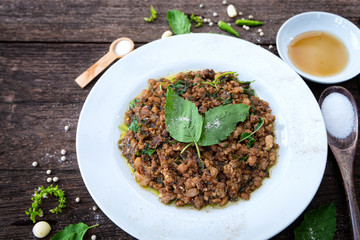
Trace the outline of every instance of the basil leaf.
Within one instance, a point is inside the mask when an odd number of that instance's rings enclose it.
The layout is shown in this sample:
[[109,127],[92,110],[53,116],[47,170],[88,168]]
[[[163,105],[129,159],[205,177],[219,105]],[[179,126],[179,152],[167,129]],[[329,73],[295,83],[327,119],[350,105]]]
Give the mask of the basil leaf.
[[238,122],[245,120],[248,115],[250,106],[243,104],[233,104],[231,105],[224,105],[213,108],[204,113],[205,115],[203,127],[203,132],[200,139],[198,143],[201,146],[208,146],[220,143],[220,141],[225,140],[235,129]]
[[134,133],[138,132],[139,128],[139,124],[136,117],[135,117],[131,123],[129,127],[129,130],[134,132]]
[[94,227],[98,226],[98,224],[92,226],[88,226],[85,224],[81,222],[80,223],[74,224],[72,224],[66,227],[62,230],[56,233],[51,239],[52,240],[61,240],[65,239],[78,240],[82,240],[87,230]]
[[203,121],[203,117],[198,113],[198,110],[194,103],[184,99],[175,93],[171,88],[167,88],[166,100],[165,109],[165,121],[167,128],[167,130],[174,139],[181,142],[192,142],[197,143],[200,138],[202,130]]
[[190,33],[190,30],[191,24],[187,16],[183,12],[176,10],[169,10],[167,13],[167,19],[171,28],[173,33],[177,35],[182,34]]
[[329,240],[333,239],[336,229],[336,208],[334,203],[329,203],[322,206],[317,209],[311,210],[304,215],[304,219],[300,226],[297,227],[294,232],[295,236],[295,240],[319,239],[324,240]]

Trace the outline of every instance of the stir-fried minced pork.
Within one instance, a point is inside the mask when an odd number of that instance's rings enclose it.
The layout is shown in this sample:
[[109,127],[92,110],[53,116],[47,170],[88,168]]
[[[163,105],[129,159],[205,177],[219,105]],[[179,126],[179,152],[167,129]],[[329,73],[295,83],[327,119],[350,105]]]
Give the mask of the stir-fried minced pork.
[[[250,87],[250,82],[240,82],[233,73],[224,74],[219,78],[216,86],[204,83],[214,81],[221,73],[216,73],[212,70],[207,69],[202,71],[192,71],[178,74],[171,80],[164,78],[158,80],[150,79],[148,88],[143,90],[141,94],[131,102],[128,110],[125,114],[124,123],[129,129],[119,142],[119,147],[123,155],[131,165],[134,171],[135,178],[141,186],[153,188],[159,192],[160,200],[166,204],[175,201],[177,206],[192,205],[199,209],[207,205],[224,205],[229,201],[240,199],[249,200],[251,192],[260,187],[264,178],[269,176],[269,168],[276,163],[278,146],[275,142],[274,126],[276,117],[272,114],[268,103],[258,98]],[[250,107],[249,114],[244,122],[239,122],[234,130],[226,139],[217,144],[209,146],[199,146],[200,158],[194,145],[189,146],[181,155],[180,153],[189,144],[177,141],[170,136],[165,121],[166,92],[170,86],[177,94],[194,103],[202,117],[209,109],[226,104],[245,104]],[[261,118],[264,124],[252,135],[253,143],[249,143],[250,139],[239,141],[243,132],[253,133]]]

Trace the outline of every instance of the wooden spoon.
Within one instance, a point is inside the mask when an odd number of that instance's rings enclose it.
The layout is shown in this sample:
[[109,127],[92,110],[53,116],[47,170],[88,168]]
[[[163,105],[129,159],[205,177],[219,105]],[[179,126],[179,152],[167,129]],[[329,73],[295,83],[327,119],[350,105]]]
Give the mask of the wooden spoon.
[[342,139],[337,138],[333,136],[327,131],[328,143],[335,157],[341,173],[343,179],[344,187],[346,192],[351,221],[352,225],[353,239],[356,240],[360,240],[360,218],[359,209],[356,198],[354,186],[353,169],[354,157],[356,152],[356,148],[358,139],[358,114],[356,102],[350,92],[344,88],[339,86],[332,86],[325,89],[322,93],[319,99],[319,104],[321,107],[325,98],[330,94],[335,92],[339,93],[343,95],[349,99],[353,107],[355,115],[355,124],[354,128],[350,134],[346,138]]
[[134,48],[134,44],[132,40],[128,38],[119,38],[112,42],[111,46],[110,44],[109,52],[107,53],[89,68],[74,80],[81,88],[83,88],[89,83],[100,73],[107,67],[116,59],[121,58],[132,51]]

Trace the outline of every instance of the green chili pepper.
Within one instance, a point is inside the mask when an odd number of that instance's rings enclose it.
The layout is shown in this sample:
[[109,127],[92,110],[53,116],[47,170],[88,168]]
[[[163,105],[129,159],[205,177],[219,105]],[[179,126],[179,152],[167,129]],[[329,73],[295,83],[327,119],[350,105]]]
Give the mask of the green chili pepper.
[[259,26],[263,25],[263,22],[252,20],[247,20],[239,19],[236,21],[236,25],[240,26],[244,25],[249,26]]
[[239,37],[239,34],[229,25],[225,22],[223,21],[219,21],[218,23],[218,27],[223,30],[238,37]]

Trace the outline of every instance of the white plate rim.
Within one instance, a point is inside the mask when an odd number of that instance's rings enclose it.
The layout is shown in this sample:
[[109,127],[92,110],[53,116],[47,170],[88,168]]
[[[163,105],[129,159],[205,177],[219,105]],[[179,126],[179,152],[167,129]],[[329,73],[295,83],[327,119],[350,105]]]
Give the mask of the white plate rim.
[[[324,173],[327,155],[327,141],[325,127],[320,109],[310,90],[299,76],[280,59],[262,48],[241,39],[215,34],[186,34],[152,42],[137,49],[113,65],[99,80],[91,91],[85,102],[79,118],[76,140],[76,147],[79,166],[82,177],[89,192],[102,211],[118,226],[138,239],[197,239],[205,237],[209,239],[263,239],[272,237],[292,223],[306,208],[316,193]],[[141,188],[137,185],[124,160],[120,161],[116,143],[117,135],[116,129],[129,102],[146,84],[148,77],[159,77],[181,71],[198,69],[212,67],[219,71],[246,69],[250,74],[245,73],[244,78],[257,78],[253,86],[260,96],[274,106],[281,119],[276,119],[278,144],[280,145],[279,162],[272,170],[270,179],[265,180],[263,186],[253,193],[249,201],[241,201],[221,209],[205,209],[200,211],[164,205],[151,193]],[[301,99],[307,104],[298,106],[296,111],[285,103],[291,103],[291,99]],[[187,222],[186,231],[176,231],[180,222]],[[119,79],[127,77],[124,82],[118,83]],[[280,90],[282,97],[273,93]],[[307,177],[298,172],[306,171]],[[283,198],[275,197],[280,193]],[[291,138],[297,133],[297,139]],[[268,77],[277,79],[263,79]],[[285,161],[284,156],[290,158]]]

